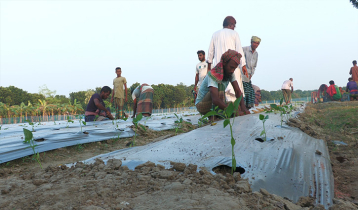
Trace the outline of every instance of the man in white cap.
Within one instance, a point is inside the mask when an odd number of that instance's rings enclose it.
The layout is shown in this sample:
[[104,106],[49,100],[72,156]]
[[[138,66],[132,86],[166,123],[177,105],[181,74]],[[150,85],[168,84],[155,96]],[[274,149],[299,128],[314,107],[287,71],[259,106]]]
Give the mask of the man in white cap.
[[242,77],[243,84],[245,97],[245,103],[247,108],[249,109],[253,107],[254,107],[255,98],[255,94],[254,90],[252,86],[251,79],[255,71],[257,65],[258,57],[258,53],[256,50],[259,45],[261,41],[261,39],[260,38],[256,36],[252,36],[251,41],[251,45],[249,46],[243,47],[243,50],[245,55],[247,72],[248,72],[248,76],[247,76],[243,74]]

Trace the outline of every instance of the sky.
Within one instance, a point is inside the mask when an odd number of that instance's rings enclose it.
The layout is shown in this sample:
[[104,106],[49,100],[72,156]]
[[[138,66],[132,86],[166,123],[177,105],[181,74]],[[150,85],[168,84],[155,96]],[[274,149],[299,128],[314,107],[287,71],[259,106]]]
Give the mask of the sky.
[[236,30],[239,34],[243,46],[250,45],[251,36],[258,36],[263,40],[257,49],[259,56],[257,68],[251,82],[266,90],[280,90],[283,82],[292,77],[295,89],[308,90],[316,89],[322,84],[334,80],[337,85],[345,86],[348,81],[349,71],[353,60],[358,60],[358,9],[354,8],[348,0],[290,0],[268,1],[264,0],[208,1],[193,0],[189,1],[114,1],[83,1],[52,0],[32,1],[0,1],[0,86],[7,87],[11,85],[32,93],[38,93],[39,87],[45,84],[51,90],[56,90],[56,94],[69,96],[69,93],[105,86],[113,87],[116,67],[122,67],[122,76],[126,77],[128,87],[135,82],[153,84],[161,83],[175,85],[182,82],[186,85],[194,84],[196,63],[199,63],[196,52],[200,50],[208,51],[210,41],[213,33],[221,29],[224,18],[230,15],[236,18]]

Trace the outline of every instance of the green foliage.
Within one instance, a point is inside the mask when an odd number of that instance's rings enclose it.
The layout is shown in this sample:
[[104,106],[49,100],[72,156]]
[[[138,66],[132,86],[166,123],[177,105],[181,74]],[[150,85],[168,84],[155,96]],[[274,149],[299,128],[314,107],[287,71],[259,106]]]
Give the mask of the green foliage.
[[27,122],[28,122],[31,127],[32,125],[32,132],[36,131],[34,129],[35,124],[32,122],[28,120],[24,120]]
[[[133,119],[133,123],[138,130],[138,125],[141,126],[142,129],[145,130],[146,130],[145,126],[144,126],[140,124],[139,125],[139,121],[143,118],[142,113],[139,114],[135,117]],[[135,130],[135,134],[133,140],[133,141],[130,146],[131,148],[131,146],[135,146],[135,141],[137,134]]]
[[[70,127],[69,126],[69,123],[73,123],[75,122],[68,117],[70,116],[67,116],[66,128]],[[82,132],[82,128],[81,126],[81,130]]]
[[351,4],[352,2],[353,8],[354,6],[357,10],[358,8],[358,0],[350,0]]
[[285,118],[286,116],[286,122],[288,121],[290,117],[290,113],[292,112],[293,108],[292,104],[289,105],[285,104],[287,105],[282,105],[283,103],[283,98],[281,98],[279,107],[277,104],[270,104],[271,109],[280,112],[281,120],[281,127],[282,125],[284,116]]
[[[85,127],[86,126],[86,122],[82,120],[83,116],[84,115],[78,115],[75,117],[79,119],[79,123],[81,128],[81,133],[82,131],[82,123]],[[73,124],[73,121],[72,122]]]
[[42,168],[42,166],[40,160],[39,152],[36,152],[35,148],[39,145],[36,145],[34,141],[32,132],[24,128],[23,129],[24,134],[25,138],[25,141],[24,139],[23,143],[28,144],[29,144],[29,147],[27,148],[32,148],[36,161],[38,162],[41,168]]
[[[262,101],[279,100],[281,99],[283,94],[282,95],[282,90],[272,91],[267,91],[263,89],[261,89],[261,99]],[[304,91],[297,89],[299,90],[295,90],[292,94],[292,98],[298,98],[311,97],[311,92],[314,91],[318,91],[316,90],[304,90]]]
[[232,150],[232,175],[236,169],[236,160],[234,150],[234,145],[236,144],[235,139],[234,140],[232,129],[234,124],[235,116],[232,120],[232,123],[230,119],[230,118],[238,109],[242,96],[239,97],[241,98],[237,98],[234,103],[230,103],[226,108],[224,111],[217,108],[216,106],[215,110],[213,110],[209,112],[202,117],[202,119],[204,119],[211,116],[219,116],[223,118],[224,118],[223,125],[224,129],[228,124],[230,127],[231,140]]

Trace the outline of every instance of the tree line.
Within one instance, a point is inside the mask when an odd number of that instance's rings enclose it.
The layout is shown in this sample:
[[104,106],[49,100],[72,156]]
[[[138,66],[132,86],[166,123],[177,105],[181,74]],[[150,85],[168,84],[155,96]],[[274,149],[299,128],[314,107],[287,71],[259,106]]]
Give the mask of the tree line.
[[[55,95],[56,91],[51,91],[45,86],[40,87],[39,93],[30,93],[14,86],[10,86],[8,87],[0,87],[0,118],[4,118],[30,116],[38,116],[69,115],[83,114],[91,97],[95,93],[100,93],[101,87],[98,87],[84,91],[71,92],[67,98],[65,95]],[[175,85],[164,84],[150,85],[154,88],[153,105],[153,109],[187,107],[194,106],[193,96],[192,92],[194,85],[187,86],[182,83]],[[262,101],[277,100],[282,99],[282,90],[272,91],[261,90]],[[131,110],[133,106],[133,101],[131,95],[131,89],[133,89],[140,85],[139,83],[135,83],[128,87],[127,96],[128,101],[124,108],[127,110]],[[292,97],[294,98],[311,97],[311,91],[294,90]],[[113,104],[110,101],[110,97],[104,101],[106,106],[111,108],[114,112]]]

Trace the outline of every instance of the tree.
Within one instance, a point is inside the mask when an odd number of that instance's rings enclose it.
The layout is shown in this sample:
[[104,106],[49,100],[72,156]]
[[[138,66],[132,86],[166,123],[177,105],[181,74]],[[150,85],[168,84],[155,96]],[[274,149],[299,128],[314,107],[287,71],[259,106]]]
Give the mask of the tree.
[[54,96],[56,93],[56,91],[53,91],[49,90],[49,89],[45,83],[44,85],[39,87],[39,94],[43,95],[45,98],[51,97],[55,97]]
[[350,1],[354,7],[358,9],[358,0],[350,0]]

